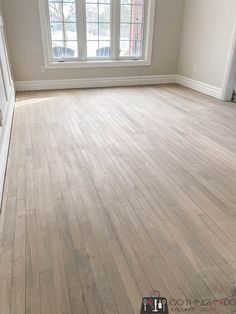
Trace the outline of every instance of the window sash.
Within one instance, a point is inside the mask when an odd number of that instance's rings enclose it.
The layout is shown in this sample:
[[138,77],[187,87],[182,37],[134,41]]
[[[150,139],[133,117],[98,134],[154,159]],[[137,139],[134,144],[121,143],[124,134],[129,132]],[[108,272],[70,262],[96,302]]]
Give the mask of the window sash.
[[48,30],[49,38],[49,48],[50,62],[66,62],[87,61],[91,61],[108,60],[112,61],[125,60],[144,60],[146,51],[147,31],[147,19],[149,0],[145,0],[144,5],[144,12],[143,31],[141,40],[142,44],[141,54],[139,57],[131,56],[120,56],[120,42],[121,10],[121,0],[110,0],[110,7],[111,5],[110,14],[110,47],[111,51],[110,56],[88,57],[87,54],[87,42],[86,19],[86,0],[75,0],[76,8],[76,17],[77,33],[77,37],[78,57],[73,57],[71,58],[67,57],[59,59],[53,57],[52,42],[53,42],[51,32],[50,26],[49,5],[48,0],[45,0],[46,4],[46,14]]
[[[91,23],[86,21],[86,0],[82,0],[82,1],[85,5],[85,9],[83,18],[84,22],[85,36],[84,46],[84,50],[86,50],[86,59],[84,59],[90,61],[97,60],[95,61],[104,60],[113,60],[113,53],[114,55],[113,47],[113,43],[114,39],[113,35],[114,23],[116,17],[113,14],[113,9],[116,2],[120,2],[116,0],[110,0],[110,22],[109,20],[110,28],[110,40],[103,40],[106,41],[110,41],[110,56],[104,56],[89,57],[87,53],[87,46],[89,39],[87,42],[87,23]],[[98,36],[98,42],[100,41],[99,37],[99,33]],[[103,22],[97,21],[97,22],[98,24]]]
[[[77,34],[77,38],[72,40],[67,39],[66,41],[65,38],[65,25],[71,24],[75,24],[76,28],[76,32],[77,30],[77,24],[78,22],[77,11],[76,9],[76,14],[75,21],[65,21],[63,13],[64,11],[64,2],[67,3],[66,1],[61,1],[61,11],[62,9],[61,15],[62,13],[61,19],[59,19],[55,21],[51,21],[50,12],[50,5],[49,0],[47,0],[47,10],[46,14],[48,27],[48,34],[50,46],[49,48],[50,52],[50,60],[54,61],[69,60],[79,60],[79,56],[70,58],[68,57],[59,57],[57,58],[53,56],[53,43],[59,42],[63,42],[63,46],[66,47],[65,43],[68,42],[75,42],[77,47],[77,53],[79,53],[79,49],[78,45],[79,43],[78,38],[78,31]],[[62,39],[53,39],[51,25],[52,23],[57,24],[62,24]],[[77,1],[75,1],[75,6],[77,9]],[[56,2],[60,4],[60,1]]]
[[127,24],[128,25],[137,24],[142,25],[142,36],[140,41],[142,45],[141,51],[141,55],[137,57],[135,56],[121,56],[120,54],[121,50],[121,46],[120,46],[122,41],[126,41],[130,43],[132,41],[136,42],[134,41],[136,40],[131,40],[131,38],[128,40],[121,40],[120,35],[119,33],[119,38],[117,39],[119,42],[119,54],[118,59],[121,60],[140,60],[144,59],[145,55],[146,43],[146,34],[148,11],[148,4],[149,0],[144,0],[144,4],[143,11],[144,9],[143,16],[143,22],[141,23],[136,23],[132,21],[122,22],[121,21],[121,0],[117,1],[119,4],[119,18],[118,16],[119,22],[119,32],[121,28],[121,25]]

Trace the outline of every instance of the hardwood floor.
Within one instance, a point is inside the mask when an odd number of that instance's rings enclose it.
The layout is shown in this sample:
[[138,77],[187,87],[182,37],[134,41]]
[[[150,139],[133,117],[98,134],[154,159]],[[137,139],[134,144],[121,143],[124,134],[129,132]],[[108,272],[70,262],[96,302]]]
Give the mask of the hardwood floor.
[[[140,313],[142,297],[148,296],[153,289],[160,291],[161,295],[168,298],[170,313],[177,313],[173,299],[210,299],[229,297],[233,306],[215,304],[208,308],[209,312],[227,314],[235,310],[232,286],[236,279],[236,105],[222,102],[176,85],[19,93],[17,97],[0,226],[0,314],[87,314]],[[192,313],[202,313],[204,309],[195,309]]]

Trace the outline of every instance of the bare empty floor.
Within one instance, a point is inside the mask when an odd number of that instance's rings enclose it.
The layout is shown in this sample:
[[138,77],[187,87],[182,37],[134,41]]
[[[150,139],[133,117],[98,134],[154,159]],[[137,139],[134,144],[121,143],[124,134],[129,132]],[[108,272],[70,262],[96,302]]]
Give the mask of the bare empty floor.
[[[213,300],[227,297],[232,302],[232,286],[236,279],[236,105],[222,102],[176,85],[157,86],[19,93],[17,97],[0,227],[0,313],[60,314],[113,313],[127,314],[140,312],[142,297],[148,296],[153,289],[160,291],[161,295],[171,300],[170,312],[175,314],[174,300]],[[220,305],[216,302],[207,310],[219,313],[233,313],[234,306]]]

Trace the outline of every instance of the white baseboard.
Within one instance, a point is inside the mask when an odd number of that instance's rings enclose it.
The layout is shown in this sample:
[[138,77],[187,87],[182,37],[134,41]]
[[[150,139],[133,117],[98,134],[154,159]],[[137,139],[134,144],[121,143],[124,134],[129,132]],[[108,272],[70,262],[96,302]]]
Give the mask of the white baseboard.
[[222,89],[199,81],[196,81],[186,77],[178,75],[176,75],[176,83],[197,91],[205,94],[216,98],[221,100],[222,98]]
[[150,76],[138,76],[120,77],[98,78],[77,79],[57,80],[46,80],[24,81],[15,81],[15,87],[16,91],[23,91],[46,90],[60,89],[79,88],[91,88],[123,86],[148,85],[176,83],[216,98],[222,99],[222,89],[202,82],[193,80],[189,78],[178,75],[154,75]]
[[78,79],[56,80],[51,80],[29,81],[15,81],[15,87],[16,91],[22,91],[45,90],[59,89],[78,88],[92,88],[120,86],[150,85],[158,84],[175,83],[176,79],[176,75],[154,75],[152,76],[140,76],[118,77],[101,78],[83,79]]
[[10,99],[7,106],[7,111],[5,115],[4,116],[4,121],[3,121],[5,124],[2,131],[3,132],[2,137],[2,143],[0,153],[0,204],[1,204],[4,186],[6,169],[7,163],[10,140],[12,122],[14,109],[15,99],[15,93],[13,88],[12,91]]

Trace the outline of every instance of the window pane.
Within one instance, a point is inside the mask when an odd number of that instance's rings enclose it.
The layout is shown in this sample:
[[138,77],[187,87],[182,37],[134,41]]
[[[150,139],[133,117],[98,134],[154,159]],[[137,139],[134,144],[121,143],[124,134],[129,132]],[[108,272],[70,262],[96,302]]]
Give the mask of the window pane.
[[121,41],[120,44],[120,56],[125,57],[126,55],[126,57],[130,56],[135,57],[137,58],[142,56],[142,41]]
[[143,21],[144,15],[143,17],[144,13],[143,15],[144,8],[143,6],[135,5],[133,6],[132,7],[132,14],[131,14],[132,16],[131,21],[133,22],[142,23]]
[[86,4],[90,4],[92,3],[95,4],[93,3],[100,4],[98,3],[106,4],[110,4],[110,0],[86,0]]
[[98,23],[87,23],[87,40],[98,40]]
[[49,0],[49,8],[50,22],[52,45],[52,57],[57,59],[70,58],[78,58],[77,30],[76,11],[76,0]]
[[129,50],[130,41],[121,41],[120,44],[120,56],[129,56],[130,54],[130,48]]
[[98,22],[98,5],[96,4],[87,4],[86,9],[86,21],[89,22]]
[[53,57],[56,58],[63,58],[64,56],[64,42],[62,41],[53,41],[52,43],[52,47]]
[[76,1],[74,0],[65,0],[67,1],[61,0],[49,0],[49,3],[57,3],[70,2],[74,3]]
[[77,34],[76,23],[66,23],[64,24],[65,30],[65,40],[77,40]]
[[99,4],[98,8],[99,12],[99,22],[110,22],[110,5],[104,4]]
[[78,56],[77,51],[77,41],[53,41],[52,43],[52,47],[53,57],[59,59],[70,58],[74,58]]
[[129,22],[130,24],[131,20],[131,5],[121,5],[121,22]]
[[86,21],[89,22],[110,22],[110,6],[109,4],[99,3],[87,3],[86,6]]
[[75,3],[69,3],[65,2],[64,4],[63,2],[63,10],[64,18],[64,22],[76,22],[76,7]]
[[87,41],[87,56],[90,57],[96,57],[97,55],[97,51],[99,47],[98,46],[98,41]]
[[131,33],[130,31],[131,36],[130,40],[140,40],[138,41],[142,40],[143,36],[143,25],[141,24],[131,24]]
[[135,5],[144,5],[145,0],[121,0],[121,4],[127,4],[132,5],[130,4]]
[[97,57],[110,57],[110,51],[111,53],[110,45],[110,41],[99,41],[99,47],[96,53],[97,55]]
[[131,28],[131,24],[127,24],[128,23],[124,24],[121,24],[120,35],[120,39],[123,40],[130,40],[130,34]]
[[51,36],[53,41],[56,40],[63,40],[63,23],[51,23]]
[[144,6],[138,5],[121,5],[121,22],[138,23],[142,23],[144,18]]
[[53,22],[62,22],[63,20],[63,8],[62,3],[49,3],[49,11],[50,21]]
[[52,21],[68,22],[76,22],[76,8],[75,1],[67,3],[69,2],[65,1],[67,2],[49,2],[49,11],[51,23]]
[[108,23],[100,23],[99,26],[99,40],[110,40],[110,24]]
[[65,58],[69,58],[78,57],[78,54],[77,41],[65,41]]

